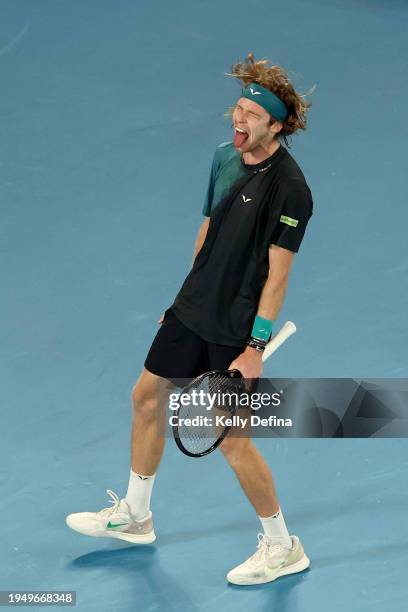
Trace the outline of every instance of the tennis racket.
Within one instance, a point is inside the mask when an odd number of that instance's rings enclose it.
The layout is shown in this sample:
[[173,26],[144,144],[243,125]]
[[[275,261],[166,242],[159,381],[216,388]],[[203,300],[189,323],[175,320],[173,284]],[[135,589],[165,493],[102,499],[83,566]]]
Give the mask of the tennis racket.
[[[232,426],[231,421],[238,408],[239,395],[245,391],[242,375],[238,370],[228,370],[224,371],[213,371],[202,374],[196,378],[181,391],[179,397],[179,406],[172,417],[172,428],[175,441],[179,449],[189,457],[202,457],[212,452],[217,448],[228,433]],[[296,325],[288,320],[266,346],[262,356],[262,361],[266,361],[290,336],[296,332]]]

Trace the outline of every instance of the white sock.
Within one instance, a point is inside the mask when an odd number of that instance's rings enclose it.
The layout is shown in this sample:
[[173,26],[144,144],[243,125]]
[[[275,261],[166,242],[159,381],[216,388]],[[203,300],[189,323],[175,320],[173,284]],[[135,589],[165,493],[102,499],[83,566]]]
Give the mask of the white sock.
[[155,474],[151,476],[146,476],[136,473],[131,468],[128,488],[126,496],[126,501],[130,507],[131,513],[137,520],[141,520],[147,516],[150,509],[150,499],[155,478]]
[[288,548],[292,548],[292,541],[287,529],[283,516],[280,506],[277,513],[269,517],[257,517],[260,519],[265,535],[276,544],[281,544]]

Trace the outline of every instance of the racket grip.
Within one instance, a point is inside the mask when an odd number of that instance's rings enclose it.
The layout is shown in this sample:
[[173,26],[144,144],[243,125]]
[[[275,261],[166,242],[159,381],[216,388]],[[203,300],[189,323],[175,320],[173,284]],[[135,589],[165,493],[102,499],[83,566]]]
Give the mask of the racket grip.
[[266,346],[262,356],[262,361],[264,362],[285,342],[290,336],[296,332],[296,328],[295,324],[291,321],[287,321],[281,328],[277,334],[273,336]]

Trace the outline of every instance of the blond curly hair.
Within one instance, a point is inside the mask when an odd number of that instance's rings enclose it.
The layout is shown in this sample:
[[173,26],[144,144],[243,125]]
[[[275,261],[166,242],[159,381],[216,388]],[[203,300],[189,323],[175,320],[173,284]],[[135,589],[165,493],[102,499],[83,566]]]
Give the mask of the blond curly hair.
[[[306,130],[307,119],[306,114],[311,106],[311,103],[306,101],[305,97],[313,92],[314,88],[303,95],[297,92],[288,77],[284,69],[277,65],[272,65],[268,59],[255,60],[253,54],[249,53],[245,61],[235,63],[227,75],[238,79],[245,87],[252,82],[257,83],[272,92],[282,100],[288,108],[289,112],[287,119],[282,123],[282,128],[277,137],[284,139],[285,145],[290,146],[287,138],[299,130]],[[226,114],[231,117],[234,108],[230,108]],[[276,120],[272,116],[271,123]]]

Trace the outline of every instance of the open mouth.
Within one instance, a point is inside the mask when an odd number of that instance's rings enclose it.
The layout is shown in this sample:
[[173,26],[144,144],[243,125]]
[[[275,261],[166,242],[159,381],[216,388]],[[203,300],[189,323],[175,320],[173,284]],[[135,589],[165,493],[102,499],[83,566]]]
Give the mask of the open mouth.
[[243,130],[239,128],[235,127],[234,134],[234,145],[236,148],[240,148],[248,138],[248,133]]

